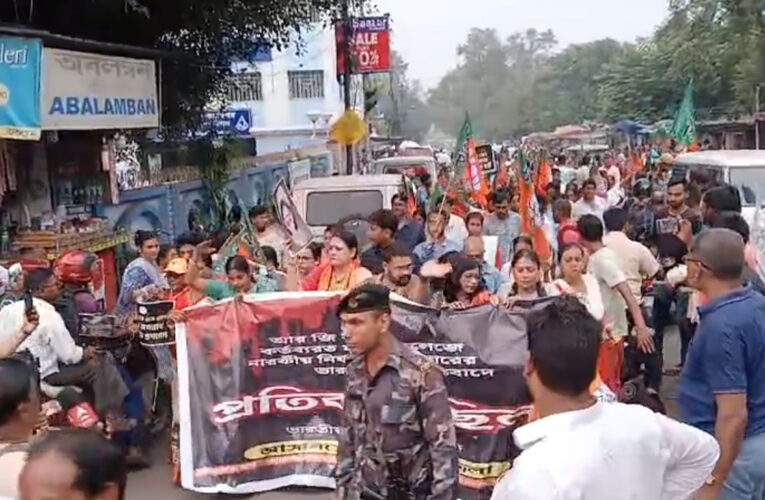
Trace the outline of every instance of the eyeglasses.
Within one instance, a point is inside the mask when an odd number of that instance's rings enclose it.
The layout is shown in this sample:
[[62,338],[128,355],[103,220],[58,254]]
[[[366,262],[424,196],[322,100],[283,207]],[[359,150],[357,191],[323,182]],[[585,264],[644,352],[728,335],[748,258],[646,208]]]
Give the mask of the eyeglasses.
[[705,263],[700,259],[691,255],[687,255],[683,257],[683,262],[687,264],[690,263],[695,263],[707,269],[711,270],[711,267]]

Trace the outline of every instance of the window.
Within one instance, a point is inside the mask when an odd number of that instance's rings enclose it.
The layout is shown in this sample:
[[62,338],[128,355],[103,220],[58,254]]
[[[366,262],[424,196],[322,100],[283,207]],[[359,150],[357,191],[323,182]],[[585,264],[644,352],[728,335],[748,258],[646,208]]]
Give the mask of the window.
[[368,217],[375,211],[383,208],[382,193],[376,189],[366,191],[347,191],[313,192],[308,194],[306,206],[307,223],[311,226],[323,226],[332,225],[345,218],[356,215],[362,218]]
[[311,23],[318,23],[323,21],[323,16],[320,10],[314,6],[310,7],[309,19]]
[[323,71],[288,71],[289,89],[289,95],[290,99],[319,99],[324,98],[324,76]]
[[227,79],[226,86],[226,93],[229,101],[233,102],[250,101],[263,101],[261,74],[257,72],[254,73],[245,73],[232,75]]

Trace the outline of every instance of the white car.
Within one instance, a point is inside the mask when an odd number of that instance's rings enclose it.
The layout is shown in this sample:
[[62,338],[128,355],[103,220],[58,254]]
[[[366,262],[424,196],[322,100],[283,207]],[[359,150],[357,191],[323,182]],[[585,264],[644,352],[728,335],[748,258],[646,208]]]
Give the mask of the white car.
[[674,168],[686,168],[686,175],[692,177],[695,172],[704,172],[709,178],[736,186],[741,196],[742,208],[742,214],[748,223],[752,223],[757,206],[762,206],[765,201],[765,150],[717,150],[681,154],[675,160]]

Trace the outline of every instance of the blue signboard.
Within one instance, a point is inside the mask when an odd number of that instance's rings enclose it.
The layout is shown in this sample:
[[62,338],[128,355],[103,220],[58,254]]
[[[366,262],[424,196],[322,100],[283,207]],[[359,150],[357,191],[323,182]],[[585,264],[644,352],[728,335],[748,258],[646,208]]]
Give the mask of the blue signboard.
[[5,138],[25,140],[39,140],[41,132],[40,93],[42,45],[39,40],[4,37],[0,37],[0,138]]
[[252,111],[249,109],[238,109],[219,112],[207,113],[205,122],[207,122],[205,129],[214,131],[215,135],[220,136],[232,136],[249,137],[251,128],[253,123]]
[[264,42],[260,42],[255,44],[249,52],[246,59],[251,63],[264,62],[270,62],[273,60],[272,49],[272,45],[268,43]]

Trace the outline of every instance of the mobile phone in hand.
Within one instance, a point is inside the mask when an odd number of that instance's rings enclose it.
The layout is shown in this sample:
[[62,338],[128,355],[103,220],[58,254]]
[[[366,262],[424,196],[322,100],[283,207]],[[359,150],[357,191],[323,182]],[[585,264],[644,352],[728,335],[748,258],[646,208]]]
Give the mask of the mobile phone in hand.
[[25,314],[27,317],[29,319],[35,309],[34,308],[33,299],[30,291],[25,291],[23,295],[25,306]]

